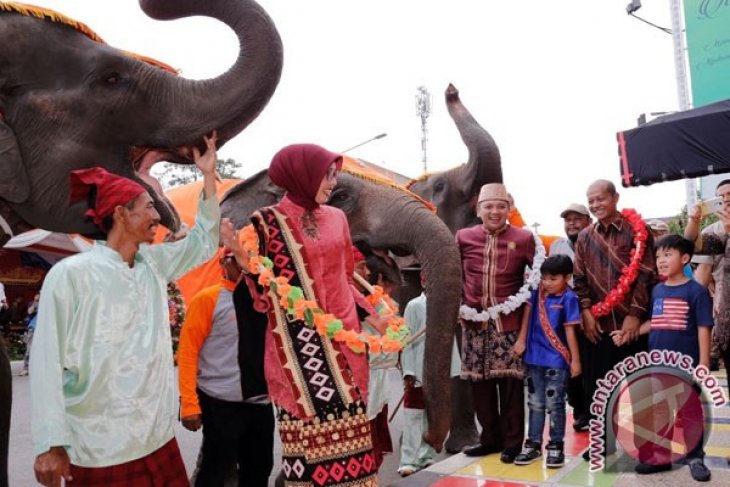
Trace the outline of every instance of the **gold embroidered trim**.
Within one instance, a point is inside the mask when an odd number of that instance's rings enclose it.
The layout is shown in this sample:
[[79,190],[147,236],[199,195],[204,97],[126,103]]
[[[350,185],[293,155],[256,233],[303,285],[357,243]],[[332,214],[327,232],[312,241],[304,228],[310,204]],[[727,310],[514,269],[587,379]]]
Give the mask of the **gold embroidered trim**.
[[[83,34],[93,41],[107,45],[105,41],[89,27],[85,24],[75,20],[51,9],[20,3],[12,3],[0,1],[0,11],[12,13],[17,13],[22,15],[50,21],[66,25],[74,29]],[[155,66],[178,75],[180,71],[167,64],[149,57],[120,49],[120,52],[127,56]]]

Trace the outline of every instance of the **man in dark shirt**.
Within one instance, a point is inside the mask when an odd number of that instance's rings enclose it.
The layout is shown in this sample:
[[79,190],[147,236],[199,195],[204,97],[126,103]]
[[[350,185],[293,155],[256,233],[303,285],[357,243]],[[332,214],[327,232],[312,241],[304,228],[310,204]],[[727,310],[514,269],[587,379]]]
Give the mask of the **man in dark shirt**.
[[[639,269],[638,275],[622,302],[618,303],[608,315],[597,318],[591,313],[591,307],[605,299],[609,292],[617,286],[622,270],[630,263],[634,237],[634,230],[631,224],[617,209],[619,195],[611,181],[599,180],[591,184],[587,191],[588,207],[597,221],[580,232],[575,247],[574,290],[579,297],[587,349],[585,354],[581,354],[586,399],[588,403],[592,402],[597,380],[603,378],[608,371],[624,358],[646,349],[646,337],[639,338],[639,326],[648,316],[651,288],[657,280],[652,235],[648,228],[644,254]],[[615,345],[609,335],[614,330],[622,330],[630,337],[628,345],[620,348]]]

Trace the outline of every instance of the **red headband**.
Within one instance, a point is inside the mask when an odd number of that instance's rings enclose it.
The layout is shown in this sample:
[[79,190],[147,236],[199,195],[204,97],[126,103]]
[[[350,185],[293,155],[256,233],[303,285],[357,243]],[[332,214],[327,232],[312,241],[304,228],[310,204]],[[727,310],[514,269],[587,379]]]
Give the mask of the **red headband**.
[[72,171],[70,175],[70,194],[69,201],[71,205],[87,199],[92,187],[96,187],[95,207],[86,211],[85,215],[91,218],[94,223],[104,231],[109,231],[103,225],[103,220],[113,214],[115,206],[122,206],[135,199],[146,190],[143,186],[129,179],[112,174],[100,167]]

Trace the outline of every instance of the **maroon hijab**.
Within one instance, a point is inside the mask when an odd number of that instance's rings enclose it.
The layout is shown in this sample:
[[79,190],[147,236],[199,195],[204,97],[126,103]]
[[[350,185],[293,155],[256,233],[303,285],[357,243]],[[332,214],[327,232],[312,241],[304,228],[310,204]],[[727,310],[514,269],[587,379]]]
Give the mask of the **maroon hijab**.
[[311,144],[294,144],[283,148],[273,157],[268,173],[273,183],[287,191],[287,195],[292,201],[308,210],[316,209],[318,205],[315,200],[316,195],[330,165],[336,163],[337,171],[341,169],[343,160],[341,155],[329,151],[317,145]]

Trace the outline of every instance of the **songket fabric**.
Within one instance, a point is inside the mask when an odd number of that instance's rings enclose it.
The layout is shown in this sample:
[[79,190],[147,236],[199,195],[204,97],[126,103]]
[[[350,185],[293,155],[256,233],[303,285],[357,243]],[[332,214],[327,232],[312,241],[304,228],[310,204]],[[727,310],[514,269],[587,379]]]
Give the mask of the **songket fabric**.
[[489,320],[486,330],[479,327],[467,327],[462,330],[462,379],[482,380],[505,377],[511,377],[519,379],[524,378],[524,367],[521,357],[514,354],[513,347],[518,337],[519,331],[505,332],[499,332],[494,320]]
[[195,225],[187,237],[174,243],[140,246],[131,268],[118,252],[97,241],[92,250],[63,259],[50,270],[42,288],[30,366],[30,383],[32,399],[32,434],[35,454],[43,453],[53,446],[66,446],[72,464],[84,467],[101,467],[125,463],[145,456],[159,449],[174,437],[173,425],[177,418],[178,403],[175,385],[167,297],[167,284],[214,255],[218,249],[220,209],[214,196],[200,202]]
[[[356,354],[344,346],[318,334],[315,329],[287,313],[276,294],[269,290],[269,324],[266,340],[266,376],[271,398],[279,410],[278,418],[282,447],[282,468],[287,486],[377,486],[376,468],[372,452],[370,424],[366,412],[367,363],[365,354]],[[344,214],[339,210],[325,206],[306,211],[285,197],[279,205],[259,210],[253,218],[261,237],[262,250],[274,262],[274,276],[286,276],[291,285],[302,287],[305,299],[317,301],[320,308],[342,319],[345,329],[360,330],[352,288],[346,276],[352,276],[353,267],[349,230]]]

